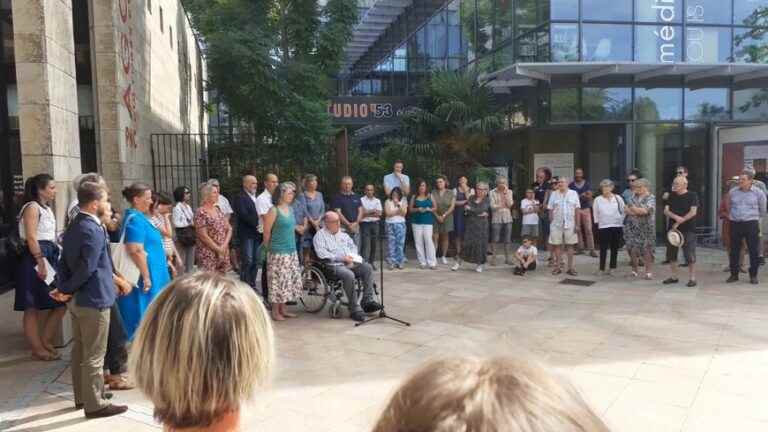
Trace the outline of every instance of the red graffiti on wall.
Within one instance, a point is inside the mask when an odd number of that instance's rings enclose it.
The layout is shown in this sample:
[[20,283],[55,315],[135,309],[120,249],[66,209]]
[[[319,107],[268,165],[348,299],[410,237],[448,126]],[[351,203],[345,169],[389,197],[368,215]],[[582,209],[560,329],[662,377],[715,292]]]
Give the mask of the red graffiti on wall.
[[134,48],[133,41],[133,28],[131,8],[131,0],[118,0],[118,6],[121,24],[119,34],[119,53],[121,62],[122,70],[125,75],[125,87],[122,92],[122,103],[129,113],[130,121],[130,125],[126,126],[124,130],[126,144],[130,147],[137,148],[136,138],[139,120],[136,107],[135,78]]

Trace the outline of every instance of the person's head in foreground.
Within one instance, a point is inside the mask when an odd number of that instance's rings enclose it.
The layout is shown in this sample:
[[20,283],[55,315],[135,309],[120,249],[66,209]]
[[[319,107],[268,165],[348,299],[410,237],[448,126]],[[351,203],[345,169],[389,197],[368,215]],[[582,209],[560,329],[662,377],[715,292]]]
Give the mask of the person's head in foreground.
[[175,280],[159,294],[150,306],[139,328],[130,353],[129,367],[139,389],[155,405],[154,416],[168,431],[189,428],[227,430],[238,430],[240,404],[250,398],[256,389],[267,381],[273,367],[274,343],[271,323],[261,301],[251,288],[240,282],[215,273],[199,272]]
[[608,428],[592,410],[572,386],[534,363],[513,358],[498,358],[484,359],[472,357],[433,361],[419,370],[398,389],[374,428],[374,432],[608,432]]

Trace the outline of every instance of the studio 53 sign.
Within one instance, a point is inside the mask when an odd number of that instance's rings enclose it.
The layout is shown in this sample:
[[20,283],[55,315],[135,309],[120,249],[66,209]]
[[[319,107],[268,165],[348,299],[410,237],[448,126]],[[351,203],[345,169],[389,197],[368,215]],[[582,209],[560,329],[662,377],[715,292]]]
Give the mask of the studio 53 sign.
[[408,97],[337,97],[330,100],[328,106],[328,112],[334,124],[344,125],[394,124],[398,123],[403,115],[418,104],[418,98]]

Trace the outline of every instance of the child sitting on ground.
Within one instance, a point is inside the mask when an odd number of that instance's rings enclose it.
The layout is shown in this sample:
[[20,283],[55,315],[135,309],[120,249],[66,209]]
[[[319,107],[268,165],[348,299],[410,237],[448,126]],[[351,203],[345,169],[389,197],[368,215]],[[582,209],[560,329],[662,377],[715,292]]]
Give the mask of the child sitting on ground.
[[515,256],[518,263],[518,265],[514,270],[515,275],[523,276],[528,271],[532,271],[536,269],[536,261],[538,252],[537,248],[533,245],[533,240],[531,237],[525,236],[521,245],[516,252]]

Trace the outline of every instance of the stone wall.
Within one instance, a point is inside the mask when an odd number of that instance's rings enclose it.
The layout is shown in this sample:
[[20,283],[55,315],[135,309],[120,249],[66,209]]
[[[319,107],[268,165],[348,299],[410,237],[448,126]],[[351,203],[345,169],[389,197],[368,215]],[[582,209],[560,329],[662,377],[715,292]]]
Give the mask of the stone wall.
[[104,1],[92,0],[93,27],[94,67],[102,171],[113,189],[117,190],[134,181],[152,182],[152,160],[150,140],[153,133],[201,133],[205,131],[207,120],[201,98],[204,70],[197,44],[179,0],[128,0]]
[[23,172],[26,178],[41,173],[49,173],[58,181],[58,196],[56,209],[57,219],[63,222],[66,205],[72,197],[69,185],[72,179],[80,173],[80,158],[77,98],[71,0],[26,0],[11,2],[14,25],[14,42],[18,96],[18,108]]

